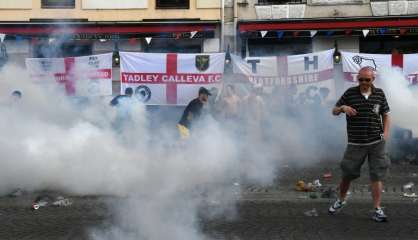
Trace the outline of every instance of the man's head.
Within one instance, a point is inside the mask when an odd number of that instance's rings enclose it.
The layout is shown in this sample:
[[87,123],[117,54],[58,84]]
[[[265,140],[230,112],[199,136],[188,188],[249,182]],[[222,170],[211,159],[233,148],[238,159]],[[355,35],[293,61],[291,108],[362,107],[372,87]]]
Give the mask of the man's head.
[[13,91],[11,95],[12,95],[12,98],[16,100],[20,100],[22,97],[22,93],[18,90],[14,90],[16,91]]
[[125,89],[125,95],[129,96],[130,98],[133,94],[133,89],[130,87],[129,87]]
[[203,87],[202,86],[199,90],[199,97],[198,95],[199,100],[203,103],[206,103],[208,100],[208,98],[211,94],[209,90]]
[[358,74],[357,79],[361,88],[367,88],[371,87],[375,79],[375,72],[373,68],[369,67],[364,67],[360,69]]

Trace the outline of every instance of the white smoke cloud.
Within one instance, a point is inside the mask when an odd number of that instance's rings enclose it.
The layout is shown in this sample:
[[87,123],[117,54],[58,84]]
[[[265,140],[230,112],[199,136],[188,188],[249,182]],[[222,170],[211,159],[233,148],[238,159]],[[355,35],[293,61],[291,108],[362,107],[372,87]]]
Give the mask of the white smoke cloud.
[[[124,103],[118,108],[111,108],[108,103],[109,99],[96,99],[85,105],[79,105],[64,95],[64,91],[58,86],[37,85],[30,82],[23,69],[13,66],[6,66],[0,73],[0,82],[3,99],[0,106],[0,140],[1,144],[0,193],[4,194],[16,188],[22,188],[26,190],[40,190],[49,189],[63,191],[73,194],[102,194],[129,197],[119,199],[125,203],[115,209],[119,223],[129,221],[132,228],[120,229],[121,224],[116,224],[109,236],[97,233],[94,238],[121,239],[137,238],[165,239],[170,236],[175,239],[198,239],[200,235],[195,220],[199,204],[210,196],[228,202],[233,198],[223,193],[224,185],[232,186],[232,176],[238,177],[238,151],[231,138],[215,123],[196,131],[197,139],[192,139],[186,144],[179,145],[177,137],[171,134],[171,130],[161,129],[149,129],[148,117],[144,106],[134,100]],[[9,97],[11,92],[17,89],[24,94],[20,101],[14,101]],[[119,116],[129,117],[124,126],[115,123]],[[163,224],[167,228],[165,232],[160,231]],[[141,229],[132,233],[131,229]]]
[[377,84],[383,88],[386,94],[391,111],[392,124],[395,125],[412,130],[416,137],[418,133],[418,125],[416,124],[418,121],[418,115],[414,114],[414,113],[418,112],[418,88],[415,86],[411,86],[399,68],[387,68],[379,72],[379,77],[377,80]]
[[[0,154],[0,193],[4,194],[15,188],[30,190],[52,189],[75,194],[102,194],[118,196],[108,203],[115,215],[111,227],[104,230],[99,227],[92,230],[91,238],[95,240],[116,239],[172,239],[179,240],[188,239],[197,240],[206,238],[199,230],[199,215],[202,211],[208,217],[226,213],[234,217],[234,204],[239,196],[235,194],[239,187],[233,185],[234,182],[270,185],[280,170],[279,166],[285,161],[305,166],[316,164],[321,160],[340,160],[345,141],[343,117],[336,118],[331,115],[331,106],[299,106],[276,115],[268,108],[263,128],[268,139],[264,141],[244,135],[234,135],[227,124],[208,118],[193,130],[194,137],[181,145],[174,131],[176,120],[157,129],[149,127],[155,122],[160,122],[160,118],[150,120],[150,116],[143,105],[135,101],[125,102],[121,108],[113,108],[108,105],[109,98],[91,99],[88,104],[80,105],[66,97],[60,87],[32,84],[22,68],[7,64],[0,72]],[[381,73],[381,82],[390,103],[394,124],[413,129],[417,134],[416,118],[414,114],[418,109],[417,95],[411,90],[401,73],[396,70],[388,70]],[[24,96],[18,103],[9,98],[11,92],[16,89],[21,90]],[[126,114],[130,116],[124,127],[114,121]],[[216,208],[204,212],[204,205],[215,204]],[[236,125],[242,125],[246,122],[238,121]]]
[[[330,148],[345,140],[342,134],[344,129],[331,115],[328,107],[307,112],[303,109],[293,109],[297,112],[276,115],[266,112],[267,118],[263,126],[269,138],[266,142],[256,137],[234,134],[227,124],[208,118],[194,128],[192,140],[180,144],[174,130],[176,121],[159,128],[151,128],[150,116],[143,105],[134,100],[124,103],[119,109],[108,106],[108,98],[91,99],[89,103],[79,104],[65,96],[61,87],[31,84],[23,69],[7,65],[0,73],[1,96],[5,98],[0,108],[0,150],[2,154],[0,173],[0,193],[5,193],[17,187],[29,190],[49,189],[63,191],[73,194],[102,194],[119,196],[109,204],[115,214],[114,225],[106,230],[94,229],[91,236],[94,240],[115,239],[205,239],[200,232],[197,219],[203,205],[216,203],[217,208],[206,212],[206,216],[228,213],[233,216],[238,187],[233,185],[234,182],[268,185],[276,178],[278,166],[287,160],[304,165],[314,164],[324,158],[333,158],[337,149]],[[9,101],[8,97],[15,88],[21,90],[24,97],[18,102]],[[116,122],[122,116],[129,116],[122,126]],[[335,127],[335,131],[325,131],[323,126]],[[242,125],[246,122],[238,121],[236,125]],[[162,119],[151,119],[157,122]]]

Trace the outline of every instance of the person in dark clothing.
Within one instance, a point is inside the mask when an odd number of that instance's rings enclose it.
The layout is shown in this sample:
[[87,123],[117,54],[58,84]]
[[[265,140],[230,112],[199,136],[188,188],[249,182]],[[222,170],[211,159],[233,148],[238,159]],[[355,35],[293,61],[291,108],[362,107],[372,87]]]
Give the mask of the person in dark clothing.
[[110,101],[110,105],[112,106],[116,106],[119,105],[121,100],[127,98],[131,98],[133,94],[133,89],[129,87],[125,89],[125,94],[123,95],[119,95],[115,97]]
[[122,133],[124,129],[132,124],[132,120],[131,116],[133,99],[132,97],[133,93],[133,89],[129,87],[125,89],[125,94],[123,95],[119,95],[113,98],[110,102],[110,106],[114,107],[116,114],[114,121],[113,120],[112,125],[115,131],[119,133]]
[[383,180],[390,164],[387,154],[386,147],[386,140],[388,139],[390,126],[390,109],[383,90],[374,86],[375,74],[374,69],[369,67],[361,68],[357,78],[360,85],[348,89],[342,96],[336,104],[332,111],[335,116],[345,112],[347,123],[348,144],[343,159],[341,163],[342,177],[340,184],[340,193],[338,199],[329,207],[329,213],[334,214],[340,211],[346,203],[346,199],[348,190],[352,181],[360,176],[362,166],[366,159],[368,160],[369,172],[371,183],[372,194],[375,211],[372,217],[374,221],[381,222],[387,221],[387,217],[380,206],[381,202],[381,195],[383,188]]
[[199,90],[198,97],[194,99],[187,105],[179,122],[177,125],[180,135],[182,139],[186,139],[189,138],[190,134],[190,128],[192,127],[192,123],[200,118],[202,111],[203,106],[208,102],[208,98],[211,94],[209,90],[203,87],[202,86]]

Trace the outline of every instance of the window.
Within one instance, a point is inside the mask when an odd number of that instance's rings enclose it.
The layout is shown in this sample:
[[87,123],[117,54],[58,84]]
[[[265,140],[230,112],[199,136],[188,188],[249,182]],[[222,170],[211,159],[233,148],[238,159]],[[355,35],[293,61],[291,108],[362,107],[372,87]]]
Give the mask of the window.
[[75,8],[75,0],[42,0],[42,8]]
[[258,3],[263,5],[276,4],[283,4],[294,3],[296,4],[305,3],[308,1],[304,0],[258,0]]
[[188,9],[189,7],[189,1],[191,0],[157,0],[156,3],[156,8],[168,9]]

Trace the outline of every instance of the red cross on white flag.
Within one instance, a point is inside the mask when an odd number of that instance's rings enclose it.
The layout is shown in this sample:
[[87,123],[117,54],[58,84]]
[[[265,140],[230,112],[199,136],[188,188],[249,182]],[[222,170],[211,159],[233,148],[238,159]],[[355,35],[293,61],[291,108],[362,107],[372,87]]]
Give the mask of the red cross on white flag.
[[345,80],[352,83],[357,83],[357,75],[359,70],[364,67],[370,67],[376,70],[379,75],[380,70],[386,69],[392,67],[396,67],[401,68],[405,76],[409,83],[413,85],[418,83],[418,54],[401,54],[397,53],[389,54],[368,54],[362,53],[342,52],[343,60],[343,69]]
[[[176,75],[177,73],[177,54],[167,54],[166,67],[166,71],[167,75]],[[170,104],[176,104],[177,102],[177,83],[167,83],[166,88],[166,93],[167,103]]]
[[28,73],[33,81],[39,83],[58,83],[63,86],[67,95],[72,96],[104,96],[112,94],[112,53],[95,55],[79,57],[57,58],[30,58],[26,59],[26,65]]
[[71,96],[75,94],[75,79],[74,70],[75,58],[71,57],[69,58],[64,58],[64,66],[65,72],[63,73],[55,73],[54,75],[57,82],[64,85],[66,93]]
[[194,98],[196,98],[198,93],[198,89],[203,86],[209,89],[213,87],[217,87],[221,84],[224,67],[225,53],[203,54],[149,53],[139,53],[121,52],[121,92],[123,93],[126,88],[131,87],[137,96],[147,104],[154,105],[185,105]]

